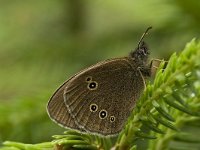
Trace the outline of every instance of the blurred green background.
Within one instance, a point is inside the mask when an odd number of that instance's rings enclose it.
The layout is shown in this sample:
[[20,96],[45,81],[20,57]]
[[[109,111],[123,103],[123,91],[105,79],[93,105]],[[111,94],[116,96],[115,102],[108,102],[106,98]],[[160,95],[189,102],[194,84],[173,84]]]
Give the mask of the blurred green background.
[[167,59],[174,51],[182,50],[186,42],[190,41],[194,37],[199,37],[200,33],[200,1],[194,0],[148,0],[144,1],[138,0],[111,0],[107,1],[95,0],[60,0],[56,1],[44,0],[23,0],[19,1],[15,0],[9,1],[1,0],[0,3],[0,142],[6,140],[12,140],[29,143],[34,143],[51,140],[51,135],[56,134],[61,134],[64,130],[49,119],[46,112],[46,104],[53,93],[59,85],[72,75],[80,70],[101,60],[117,57],[126,56],[129,52],[135,48],[140,37],[148,26],[154,26],[146,38],[151,51],[151,58]]

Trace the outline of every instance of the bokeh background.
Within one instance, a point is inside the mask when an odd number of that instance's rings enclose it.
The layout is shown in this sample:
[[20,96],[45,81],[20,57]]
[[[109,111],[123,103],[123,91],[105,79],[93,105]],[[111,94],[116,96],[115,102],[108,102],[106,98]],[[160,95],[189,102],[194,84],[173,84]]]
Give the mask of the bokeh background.
[[59,85],[72,75],[80,70],[101,60],[117,57],[126,56],[129,52],[135,48],[140,37],[148,26],[153,26],[153,27],[146,39],[151,51],[151,58],[168,59],[173,52],[179,52],[184,48],[185,44],[195,37],[198,38],[200,34],[200,1],[194,0],[148,0],[144,1],[138,0],[109,0],[105,1],[99,0],[60,0],[56,1],[44,0],[23,0],[19,1],[15,0],[9,1],[1,0],[0,3],[0,143],[5,140],[11,140],[29,143],[34,143],[51,140],[51,135],[56,134],[60,134],[65,130],[49,120],[46,110],[46,105],[50,97]]

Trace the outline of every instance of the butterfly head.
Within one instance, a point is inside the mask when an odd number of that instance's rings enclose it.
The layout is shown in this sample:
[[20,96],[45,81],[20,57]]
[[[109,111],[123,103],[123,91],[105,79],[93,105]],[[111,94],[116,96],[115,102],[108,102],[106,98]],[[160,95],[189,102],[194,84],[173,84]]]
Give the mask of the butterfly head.
[[147,45],[144,41],[144,39],[143,41],[144,37],[148,34],[148,31],[153,27],[148,27],[142,36],[139,42],[138,41],[138,45],[136,49],[130,53],[130,57],[133,58],[133,59],[141,64],[146,64],[148,59],[148,57],[150,53],[149,54],[149,49]]
[[141,62],[146,63],[149,55],[149,53],[150,55],[149,50],[147,45],[143,40],[140,45],[141,46],[139,46],[134,50],[136,51],[131,52],[130,55],[134,60]]

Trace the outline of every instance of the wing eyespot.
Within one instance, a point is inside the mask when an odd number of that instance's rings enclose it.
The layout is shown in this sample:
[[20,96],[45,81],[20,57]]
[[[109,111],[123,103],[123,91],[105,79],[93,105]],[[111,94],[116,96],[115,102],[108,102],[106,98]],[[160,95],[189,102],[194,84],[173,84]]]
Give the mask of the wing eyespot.
[[87,76],[89,77],[86,77],[85,81],[88,82],[92,81],[92,77],[91,76]]
[[115,116],[110,116],[110,122],[114,122],[115,120]]
[[105,119],[107,116],[107,111],[105,110],[101,110],[99,113],[99,118],[101,119]]
[[88,87],[89,90],[96,90],[98,86],[98,83],[95,81],[93,81],[89,83],[87,87]]
[[96,112],[98,109],[98,105],[94,104],[91,104],[90,107],[90,111],[92,112]]

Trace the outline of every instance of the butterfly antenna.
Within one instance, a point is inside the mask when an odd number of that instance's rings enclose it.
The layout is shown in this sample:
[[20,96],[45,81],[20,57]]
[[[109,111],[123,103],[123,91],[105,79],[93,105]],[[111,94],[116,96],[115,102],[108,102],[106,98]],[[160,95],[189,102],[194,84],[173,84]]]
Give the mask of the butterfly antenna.
[[152,26],[148,27],[141,37],[138,43],[138,49],[139,49],[142,42],[144,38],[148,33],[149,30],[153,28],[151,27]]

